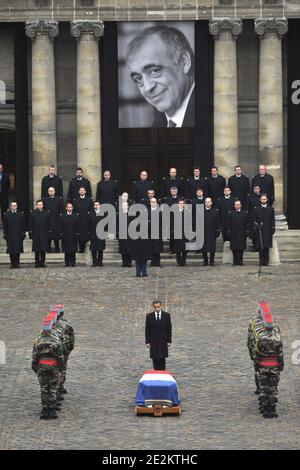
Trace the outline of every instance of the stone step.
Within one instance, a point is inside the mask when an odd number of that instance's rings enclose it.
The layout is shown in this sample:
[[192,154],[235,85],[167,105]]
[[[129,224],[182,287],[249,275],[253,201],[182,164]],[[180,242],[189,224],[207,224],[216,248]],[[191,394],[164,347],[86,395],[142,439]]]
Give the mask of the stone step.
[[[284,262],[298,262],[300,259],[300,230],[285,230],[276,232],[274,239],[277,244],[280,255],[280,260]],[[104,261],[108,263],[120,263],[121,257],[118,251],[118,240],[106,239],[106,248],[104,252]],[[226,263],[230,263],[232,259],[232,255],[228,247],[223,247],[223,242],[221,237],[217,238],[216,260],[222,262],[224,254],[223,252],[226,251]],[[24,241],[24,253],[21,255],[22,263],[34,264],[34,255],[31,250],[32,246],[32,241],[27,238]],[[2,236],[2,232],[0,229],[0,264],[9,264],[9,257],[6,253],[6,243]],[[252,248],[252,244],[249,239],[247,242],[247,249],[244,255],[245,262],[250,262],[257,263],[258,256],[257,252],[253,252]],[[161,256],[164,263],[175,263],[176,259],[175,255],[170,255],[169,251],[169,242],[164,240],[164,251]],[[47,263],[52,264],[64,264],[64,257],[63,253],[51,253],[46,256]],[[78,265],[84,265],[91,264],[91,254],[87,247],[86,253],[82,254],[77,254],[77,261]],[[187,258],[193,263],[198,263],[202,258],[201,254],[190,252]]]

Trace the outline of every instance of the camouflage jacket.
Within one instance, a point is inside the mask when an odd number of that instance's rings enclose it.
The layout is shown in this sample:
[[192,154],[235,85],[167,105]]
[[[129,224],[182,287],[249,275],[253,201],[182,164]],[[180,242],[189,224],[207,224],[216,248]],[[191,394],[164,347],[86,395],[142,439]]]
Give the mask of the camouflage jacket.
[[255,348],[253,356],[255,361],[259,361],[261,358],[265,358],[274,356],[278,359],[280,369],[283,370],[284,364],[283,345],[282,343],[280,331],[277,325],[274,325],[272,330],[263,329],[262,331],[257,332],[255,339]]
[[38,363],[41,356],[45,356],[51,358],[55,358],[57,361],[59,370],[62,370],[63,366],[64,358],[63,354],[62,345],[57,335],[51,331],[51,334],[45,334],[41,332],[34,341],[32,355],[32,369],[36,372],[38,367]]
[[69,353],[74,349],[75,343],[75,336],[73,327],[70,321],[63,317],[58,321],[65,325],[66,330],[65,328],[67,339],[68,349]]
[[253,360],[255,345],[255,337],[257,329],[261,328],[263,325],[262,320],[260,316],[254,316],[250,321],[248,326],[248,330],[247,345],[249,353],[251,360]]
[[68,346],[68,337],[66,329],[66,326],[59,320],[54,324],[52,329],[58,336],[61,342],[63,350],[63,353],[64,355],[69,353]]

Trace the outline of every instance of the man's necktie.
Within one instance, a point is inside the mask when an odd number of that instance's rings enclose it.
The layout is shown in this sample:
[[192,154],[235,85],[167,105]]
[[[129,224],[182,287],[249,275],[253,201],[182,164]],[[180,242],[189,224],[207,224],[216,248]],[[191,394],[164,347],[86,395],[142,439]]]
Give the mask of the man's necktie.
[[172,127],[176,127],[177,125],[175,122],[170,119],[168,122],[168,126],[167,127],[171,128]]

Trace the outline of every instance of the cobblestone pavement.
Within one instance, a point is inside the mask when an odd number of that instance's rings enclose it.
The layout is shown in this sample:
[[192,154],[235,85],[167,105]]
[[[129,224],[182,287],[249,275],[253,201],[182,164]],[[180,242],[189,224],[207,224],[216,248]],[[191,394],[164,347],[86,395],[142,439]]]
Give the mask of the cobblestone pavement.
[[[300,298],[300,264],[283,265],[265,269],[261,279],[256,275],[254,266],[234,267],[230,266],[177,268],[168,266],[149,269],[149,278],[136,279],[134,270],[115,266],[70,268],[54,267],[39,270],[27,267],[14,271],[2,266],[0,270],[1,301],[0,310],[0,340],[5,341],[7,350],[7,364],[0,367],[0,448],[9,449],[207,449],[266,448],[265,436],[273,436],[268,442],[268,448],[297,449],[300,441],[300,365],[292,365],[293,341],[300,340],[299,312]],[[66,307],[66,317],[71,319],[76,331],[76,349],[70,358],[66,385],[69,391],[57,420],[44,422],[39,419],[40,401],[38,381],[31,370],[32,341],[38,331],[43,314],[49,306],[56,302],[63,302]],[[136,387],[144,369],[151,367],[149,352],[144,345],[144,319],[155,296],[162,299],[173,320],[173,342],[167,364],[168,370],[175,373],[181,395],[183,412],[181,417],[135,417],[134,409]],[[264,299],[269,301],[283,334],[286,367],[281,379],[279,393],[278,419],[266,420],[259,415],[254,389],[253,372],[246,345],[248,319],[254,314],[258,301]]]

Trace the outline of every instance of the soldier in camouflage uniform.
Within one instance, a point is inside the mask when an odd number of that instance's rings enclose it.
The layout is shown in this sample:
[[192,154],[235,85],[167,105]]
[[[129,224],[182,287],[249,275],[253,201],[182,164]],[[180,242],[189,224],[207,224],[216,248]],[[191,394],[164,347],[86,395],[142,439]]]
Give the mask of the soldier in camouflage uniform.
[[42,419],[53,419],[57,418],[56,409],[56,396],[57,392],[59,371],[61,371],[63,367],[63,352],[61,343],[56,334],[53,333],[52,328],[52,321],[45,319],[42,325],[42,331],[37,337],[34,342],[32,356],[32,369],[37,374],[41,389],[41,393],[42,411],[40,417]]
[[259,385],[260,395],[259,399],[260,403],[260,410],[265,418],[270,418],[277,417],[276,409],[278,390],[278,385],[280,377],[280,372],[284,369],[283,348],[279,327],[273,323],[273,319],[272,314],[268,313],[264,315],[263,328],[256,331],[255,344],[255,348],[253,358],[255,365],[258,370]]
[[59,322],[65,325],[66,345],[67,346],[66,351],[64,355],[64,365],[62,373],[62,377],[60,385],[60,394],[64,394],[68,391],[64,388],[64,384],[66,380],[66,374],[67,366],[69,355],[74,348],[75,342],[75,336],[73,327],[70,321],[64,318],[64,305],[59,303],[56,307],[59,313],[58,318]]
[[255,339],[256,335],[259,330],[263,325],[263,314],[268,313],[269,309],[265,301],[258,304],[257,315],[250,320],[248,327],[248,336],[247,345],[249,353],[250,358],[253,362],[254,368],[254,374],[256,387],[255,394],[260,395],[259,384],[259,370],[258,366],[254,363],[255,343]]
[[58,320],[59,314],[59,309],[52,309],[48,314],[48,318],[53,321],[53,329],[60,341],[62,346],[63,356],[63,363],[61,371],[59,378],[57,390],[57,402],[60,403],[65,398],[61,392],[61,386],[65,361],[65,358],[68,353],[68,341],[66,331],[67,329],[64,323]]

